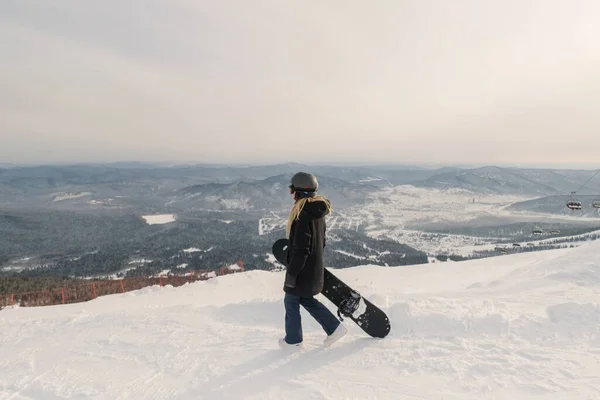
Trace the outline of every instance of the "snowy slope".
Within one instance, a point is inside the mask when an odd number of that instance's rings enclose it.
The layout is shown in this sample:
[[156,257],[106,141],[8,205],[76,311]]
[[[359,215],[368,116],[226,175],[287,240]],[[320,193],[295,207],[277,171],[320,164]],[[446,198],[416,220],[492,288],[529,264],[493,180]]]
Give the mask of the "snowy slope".
[[290,354],[279,350],[276,343],[283,329],[282,272],[251,271],[178,287],[155,287],[119,295],[102,297],[87,303],[39,308],[10,308],[0,311],[0,399],[467,399],[600,399],[600,240],[575,248],[513,255],[462,262],[439,263],[395,268],[364,266],[337,271],[338,275],[385,309],[392,321],[392,333],[384,340],[367,338],[358,327],[345,321],[350,334],[327,350],[320,347],[324,333],[304,312],[305,350]]

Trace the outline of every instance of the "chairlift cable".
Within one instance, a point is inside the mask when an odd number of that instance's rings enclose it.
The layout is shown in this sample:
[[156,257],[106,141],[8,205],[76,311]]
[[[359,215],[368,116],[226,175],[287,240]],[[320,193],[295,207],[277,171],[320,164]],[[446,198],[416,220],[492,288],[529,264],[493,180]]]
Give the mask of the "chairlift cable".
[[[567,207],[570,209],[575,210],[579,210],[583,207],[582,206],[581,202],[576,200],[575,198],[575,194],[588,184],[600,171],[600,169],[599,169],[575,191],[571,191],[571,200],[567,202]],[[596,208],[597,208],[595,200],[592,206]]]
[[600,169],[599,169],[578,189],[575,191],[570,193],[574,194],[580,190],[588,184],[595,176],[597,174],[600,172]]

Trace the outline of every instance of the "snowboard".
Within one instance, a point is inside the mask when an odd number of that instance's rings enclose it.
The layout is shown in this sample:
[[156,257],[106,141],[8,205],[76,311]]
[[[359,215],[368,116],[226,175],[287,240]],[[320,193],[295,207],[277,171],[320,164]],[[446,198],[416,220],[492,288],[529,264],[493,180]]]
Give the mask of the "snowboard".
[[[352,320],[365,332],[372,337],[383,338],[387,336],[390,331],[391,327],[389,319],[383,311],[338,278],[326,268],[324,268],[324,285],[321,293],[336,306],[338,307],[338,318],[343,321],[342,315]],[[287,267],[288,243],[288,239],[283,238],[276,241],[272,247],[272,252],[277,261]]]

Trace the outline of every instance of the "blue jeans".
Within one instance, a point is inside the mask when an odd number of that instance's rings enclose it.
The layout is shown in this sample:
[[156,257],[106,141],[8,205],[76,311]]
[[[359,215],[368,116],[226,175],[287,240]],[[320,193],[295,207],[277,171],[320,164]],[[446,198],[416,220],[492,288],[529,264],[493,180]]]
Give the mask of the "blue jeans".
[[331,311],[320,302],[313,297],[301,297],[287,293],[284,298],[285,312],[285,330],[286,332],[285,341],[290,344],[294,344],[302,342],[303,338],[300,309],[301,304],[322,327],[328,336],[332,334],[338,327],[340,322]]

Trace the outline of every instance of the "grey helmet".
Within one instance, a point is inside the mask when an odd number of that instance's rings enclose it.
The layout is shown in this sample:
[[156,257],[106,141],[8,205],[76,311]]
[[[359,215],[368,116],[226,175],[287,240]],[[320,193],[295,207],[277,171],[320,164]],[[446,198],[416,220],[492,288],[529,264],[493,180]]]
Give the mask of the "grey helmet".
[[303,172],[297,172],[291,179],[291,183],[289,187],[291,193],[298,191],[305,192],[316,192],[318,189],[318,183],[317,178],[313,175],[309,173]]

